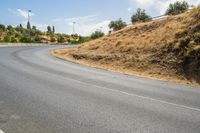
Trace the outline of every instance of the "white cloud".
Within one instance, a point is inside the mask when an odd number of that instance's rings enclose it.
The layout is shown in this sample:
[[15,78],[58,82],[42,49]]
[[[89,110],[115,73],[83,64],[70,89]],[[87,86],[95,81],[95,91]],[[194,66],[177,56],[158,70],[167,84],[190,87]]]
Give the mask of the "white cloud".
[[[27,19],[28,17],[28,11],[21,9],[17,9],[17,11],[19,14],[21,16]],[[29,14],[30,16],[34,16],[35,14],[31,12]]]
[[55,19],[52,21],[59,31],[71,34],[73,33],[73,22],[76,22],[75,27],[76,34],[77,33],[85,36],[89,35],[96,30],[101,30],[106,33],[109,31],[108,25],[110,22],[110,20],[106,20],[98,21],[98,15],[96,14],[94,15],[90,15],[77,17],[69,18],[59,18]]
[[110,22],[110,20],[104,20],[106,21],[96,22],[98,23],[93,22],[95,23],[81,24],[77,25],[77,29],[78,33],[80,33],[82,35],[89,35],[93,32],[97,30],[101,30],[105,33],[108,33],[109,29],[108,26]]
[[[139,8],[143,8],[147,10],[149,12],[153,12],[153,14],[158,15],[164,14],[169,4],[172,3],[176,2],[178,0],[130,0],[133,5],[135,5]],[[195,5],[200,4],[200,0],[185,0],[186,1],[191,5]],[[179,0],[179,1],[183,1],[184,0]]]
[[132,9],[130,8],[129,8],[127,9],[129,13]]

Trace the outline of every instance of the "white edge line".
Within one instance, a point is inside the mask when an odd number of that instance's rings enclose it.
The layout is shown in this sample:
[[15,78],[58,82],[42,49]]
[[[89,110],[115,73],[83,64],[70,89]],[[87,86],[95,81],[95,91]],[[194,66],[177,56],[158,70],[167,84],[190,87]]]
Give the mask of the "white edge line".
[[135,94],[129,93],[123,91],[111,89],[109,88],[96,85],[90,84],[77,80],[71,79],[72,80],[77,82],[77,81],[84,84],[94,86],[100,88],[104,88],[102,89],[109,90],[115,92],[116,92],[130,96],[135,97],[141,98],[142,99],[154,101],[159,102],[161,103],[170,105],[175,106],[181,108],[183,108],[195,111],[200,112],[200,109],[196,108],[183,105],[169,102],[165,101],[152,98],[148,97]]

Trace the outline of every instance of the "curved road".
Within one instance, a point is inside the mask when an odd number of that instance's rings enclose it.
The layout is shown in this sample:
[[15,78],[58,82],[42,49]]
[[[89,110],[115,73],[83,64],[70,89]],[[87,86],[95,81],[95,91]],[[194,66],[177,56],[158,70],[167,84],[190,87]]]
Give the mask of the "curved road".
[[24,47],[0,48],[0,132],[11,133],[200,133],[200,88],[195,88],[184,85],[179,85],[171,83],[132,76],[125,75],[109,72],[103,70],[92,68],[60,60],[50,55],[49,52],[52,49],[64,46],[51,46],[41,47]]

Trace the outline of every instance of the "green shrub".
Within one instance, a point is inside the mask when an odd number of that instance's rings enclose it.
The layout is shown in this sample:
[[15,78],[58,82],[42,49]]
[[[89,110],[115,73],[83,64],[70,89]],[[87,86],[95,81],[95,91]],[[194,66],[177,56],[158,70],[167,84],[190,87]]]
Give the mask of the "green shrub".
[[176,1],[176,2],[172,4],[173,3],[170,4],[165,14],[168,15],[174,15],[182,13],[189,9],[189,4],[185,1]]
[[71,44],[80,44],[91,41],[92,40],[91,37],[79,37],[79,40],[77,41],[72,41]]
[[57,39],[58,43],[64,43],[65,42],[65,38],[61,35],[60,36],[59,35]]
[[11,42],[11,40],[10,35],[9,37],[8,35],[4,37],[3,42]]
[[121,18],[115,21],[111,21],[109,25],[109,28],[114,30],[115,31],[119,30],[127,26],[126,22],[123,22]]
[[5,25],[1,24],[0,25],[0,31],[5,31],[6,29]]
[[11,42],[13,43],[17,43],[17,39],[15,37],[11,37]]
[[104,36],[104,33],[100,31],[95,31],[95,32],[91,34],[91,38],[93,39],[96,39]]
[[37,36],[37,37],[34,38],[34,42],[37,43],[41,43],[41,38]]
[[23,36],[20,38],[20,42],[25,43],[31,43],[32,41],[33,40],[29,37],[27,36]]
[[132,15],[131,19],[132,23],[139,22],[137,21],[142,22],[148,21],[152,19],[149,15],[147,15],[144,9],[138,8],[135,14]]

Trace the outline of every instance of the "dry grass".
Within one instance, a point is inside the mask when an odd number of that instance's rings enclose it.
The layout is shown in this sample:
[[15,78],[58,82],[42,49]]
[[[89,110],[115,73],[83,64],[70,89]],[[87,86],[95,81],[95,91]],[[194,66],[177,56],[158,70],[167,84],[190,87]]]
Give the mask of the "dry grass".
[[[200,26],[200,9],[198,8],[188,12],[175,16],[171,16],[163,20],[158,20],[150,22],[144,23],[139,23],[125,28],[112,34],[91,42],[87,43],[76,48],[55,50],[54,55],[65,59],[84,64],[91,66],[98,67],[110,70],[129,74],[133,74],[158,79],[167,80],[176,82],[180,82],[196,84],[200,84],[200,52],[199,48],[200,44],[198,42],[194,42],[193,34],[199,34],[200,30],[198,26]],[[190,37],[188,44],[186,37]]]

